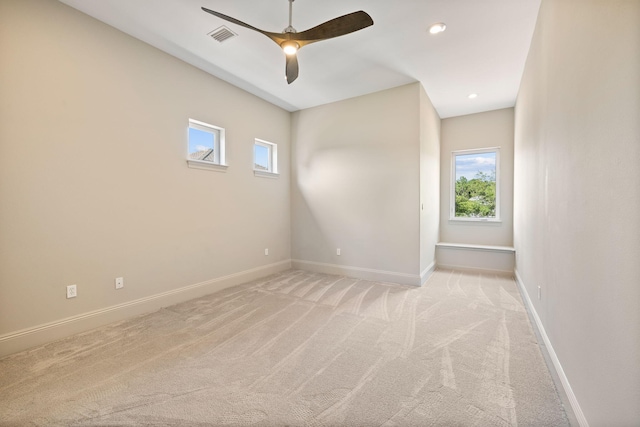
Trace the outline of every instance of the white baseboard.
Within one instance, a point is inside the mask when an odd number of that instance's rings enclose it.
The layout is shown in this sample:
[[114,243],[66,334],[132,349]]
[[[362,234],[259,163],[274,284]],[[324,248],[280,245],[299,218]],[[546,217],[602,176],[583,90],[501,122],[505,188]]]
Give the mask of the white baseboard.
[[513,277],[513,270],[505,270],[493,268],[488,268],[470,267],[465,265],[445,264],[438,262],[436,266],[437,268],[451,270],[455,270],[473,272],[488,273],[500,275],[504,275]]
[[0,336],[0,357],[8,355],[75,334],[93,329],[107,324],[150,312],[185,301],[207,295],[220,290],[291,268],[291,259],[280,262],[240,272],[158,294],[66,318]]
[[551,360],[572,408],[580,427],[590,427],[573,391],[566,375],[556,354],[550,341],[540,318],[536,311],[531,299],[516,268],[515,273],[516,282],[533,317],[540,334],[543,340]]
[[302,260],[292,259],[292,266],[293,268],[327,274],[343,275],[366,280],[397,283],[407,285],[419,286],[422,284],[420,275],[394,272],[364,268],[315,262]]
[[420,285],[423,286],[434,271],[436,267],[436,264],[435,259],[420,275]]

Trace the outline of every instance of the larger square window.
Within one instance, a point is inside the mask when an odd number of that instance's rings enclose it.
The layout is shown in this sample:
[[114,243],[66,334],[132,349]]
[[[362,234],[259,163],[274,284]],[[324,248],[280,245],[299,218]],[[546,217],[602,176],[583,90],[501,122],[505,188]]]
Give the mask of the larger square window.
[[486,149],[456,151],[452,152],[452,166],[450,220],[491,220],[500,221],[499,196],[499,148],[488,148]]
[[190,167],[212,169],[226,168],[225,159],[225,129],[219,127],[195,120],[189,118],[188,150],[187,159]]

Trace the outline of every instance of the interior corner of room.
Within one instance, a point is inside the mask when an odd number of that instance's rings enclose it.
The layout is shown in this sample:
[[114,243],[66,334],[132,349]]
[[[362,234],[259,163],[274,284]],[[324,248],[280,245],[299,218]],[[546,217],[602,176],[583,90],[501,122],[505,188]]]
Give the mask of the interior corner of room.
[[[0,4],[0,357],[94,328],[202,296],[291,268],[421,287],[435,269],[463,269],[514,276],[580,426],[635,425],[640,419],[640,220],[640,103],[640,2],[633,0],[542,1],[515,101],[509,106],[442,119],[422,82],[404,83],[384,90],[293,111],[236,86],[55,0],[8,0]],[[452,219],[452,151],[500,148],[500,221],[475,222]],[[225,173],[188,167],[185,155],[189,118],[226,129]],[[277,173],[255,171],[254,148],[257,140],[277,145]]]

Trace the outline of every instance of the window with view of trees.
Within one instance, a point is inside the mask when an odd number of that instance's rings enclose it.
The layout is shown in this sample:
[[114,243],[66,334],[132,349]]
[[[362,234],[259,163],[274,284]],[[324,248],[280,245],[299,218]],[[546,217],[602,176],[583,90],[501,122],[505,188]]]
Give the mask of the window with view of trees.
[[494,147],[489,149],[457,151],[452,153],[452,174],[451,219],[480,220],[499,220],[499,149]]

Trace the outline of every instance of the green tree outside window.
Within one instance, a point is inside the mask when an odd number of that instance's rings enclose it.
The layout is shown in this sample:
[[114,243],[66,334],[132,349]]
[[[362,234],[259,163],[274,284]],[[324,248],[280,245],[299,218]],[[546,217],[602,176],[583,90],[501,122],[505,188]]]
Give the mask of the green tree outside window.
[[484,218],[496,218],[497,188],[496,172],[497,162],[497,154],[494,150],[489,152],[476,152],[468,154],[454,154],[455,178],[455,217]]

